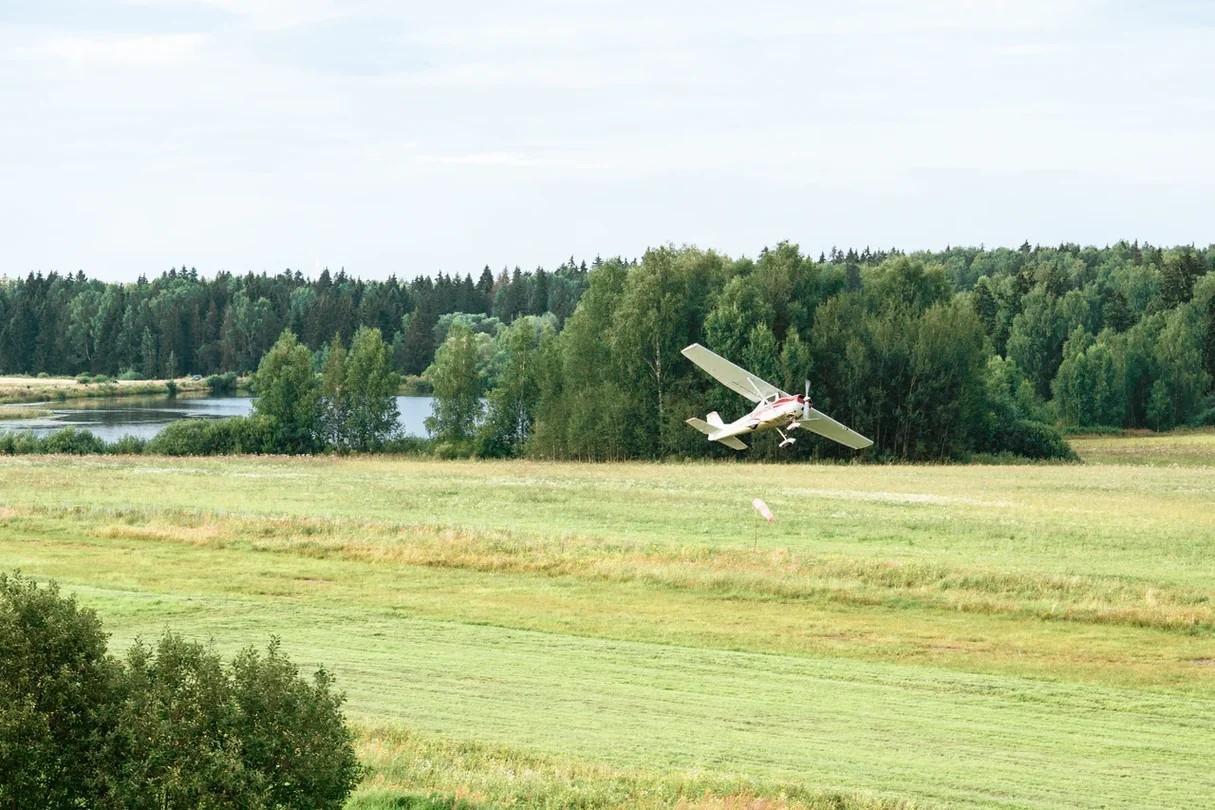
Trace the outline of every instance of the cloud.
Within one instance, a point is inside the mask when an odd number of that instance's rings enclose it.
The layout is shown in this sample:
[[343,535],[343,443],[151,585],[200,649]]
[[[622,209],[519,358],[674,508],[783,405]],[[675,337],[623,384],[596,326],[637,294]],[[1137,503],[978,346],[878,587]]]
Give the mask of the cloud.
[[275,30],[352,16],[365,10],[365,3],[336,0],[124,0],[126,5],[147,7],[170,8],[205,7],[222,11],[244,20],[251,28],[263,30]]
[[310,72],[341,76],[367,76],[388,75],[419,70],[427,66],[426,50],[408,39],[408,30],[399,20],[389,17],[349,17],[301,24],[269,30],[249,32],[242,41],[247,50],[261,58]]
[[439,155],[417,155],[412,159],[420,163],[472,166],[524,167],[534,167],[542,164],[538,158],[504,152]]
[[0,24],[6,23],[74,33],[120,32],[129,34],[144,33],[163,33],[212,31],[232,22],[235,17],[217,7],[193,2],[129,2],[125,0],[37,0],[37,2],[18,2],[0,3]]
[[48,37],[35,49],[76,66],[101,66],[144,67],[180,64],[191,59],[208,38],[207,34],[155,34],[151,35],[65,35]]

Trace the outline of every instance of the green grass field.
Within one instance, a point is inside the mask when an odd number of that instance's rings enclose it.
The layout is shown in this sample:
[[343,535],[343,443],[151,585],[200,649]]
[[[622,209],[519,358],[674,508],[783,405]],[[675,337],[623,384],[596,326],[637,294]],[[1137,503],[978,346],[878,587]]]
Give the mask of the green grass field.
[[[278,634],[288,655],[307,669],[323,663],[337,675],[370,773],[351,804],[361,808],[427,806],[933,807],[1187,807],[1208,804],[1215,788],[1215,458],[1208,433],[1164,437],[1148,450],[1131,450],[1123,437],[1077,440],[1085,465],[917,466],[440,462],[387,459],[21,457],[0,459],[0,567],[58,580],[104,618],[115,648],[171,627],[228,651]],[[757,525],[749,503],[764,497],[778,522]]]

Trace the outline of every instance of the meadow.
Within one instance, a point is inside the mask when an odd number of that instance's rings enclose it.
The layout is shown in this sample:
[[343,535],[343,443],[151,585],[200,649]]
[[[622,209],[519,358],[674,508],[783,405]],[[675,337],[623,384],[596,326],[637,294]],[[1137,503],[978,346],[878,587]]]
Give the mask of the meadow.
[[[1075,440],[1084,465],[928,466],[689,464],[575,464],[351,458],[12,457],[0,460],[0,567],[58,581],[103,616],[115,650],[171,628],[230,651],[278,634],[287,653],[306,670],[322,664],[336,674],[369,771],[351,806],[746,807],[1201,807],[1215,792],[1210,740],[1215,726],[1215,458],[1208,433],[1158,437],[1146,449],[1118,436]],[[766,500],[777,522],[756,522],[753,497]]]
[[[209,390],[206,381],[184,377],[173,380],[125,380],[109,379],[104,382],[81,382],[74,378],[57,377],[0,376],[0,405],[15,403],[38,403],[83,398],[152,395],[164,395],[170,391],[169,383],[173,383],[173,390],[184,392],[201,392]],[[0,410],[0,418],[27,418],[29,414],[18,416]]]

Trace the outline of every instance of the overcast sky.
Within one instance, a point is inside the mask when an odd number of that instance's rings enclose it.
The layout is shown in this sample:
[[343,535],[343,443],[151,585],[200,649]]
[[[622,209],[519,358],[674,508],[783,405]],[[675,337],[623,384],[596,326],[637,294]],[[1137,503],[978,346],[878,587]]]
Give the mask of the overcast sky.
[[418,3],[371,0],[0,0],[0,274],[79,269],[102,279],[129,280],[186,263],[205,273],[337,268],[368,278],[559,264],[565,257],[636,256],[653,244],[686,243],[743,256],[787,238],[813,254],[832,246],[942,248],[948,244],[1108,243],[1124,237],[1164,244],[1215,242],[1215,4],[1208,2],[1091,2],[1060,0],[892,2],[468,2]]

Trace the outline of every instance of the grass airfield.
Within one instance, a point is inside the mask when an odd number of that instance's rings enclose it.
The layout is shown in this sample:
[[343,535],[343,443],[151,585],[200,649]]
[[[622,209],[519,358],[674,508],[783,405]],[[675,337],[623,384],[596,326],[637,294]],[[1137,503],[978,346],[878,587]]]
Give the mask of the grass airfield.
[[[115,649],[170,628],[232,650],[279,634],[289,656],[307,669],[322,663],[338,676],[369,772],[352,807],[462,806],[911,807],[1201,807],[1215,792],[1210,739],[1215,728],[1215,450],[1209,432],[1165,437],[1077,439],[1085,465],[919,466],[449,462],[388,459],[17,457],[0,459],[0,567],[56,580],[103,616]],[[758,495],[772,507],[777,523],[757,525],[749,502]]]

